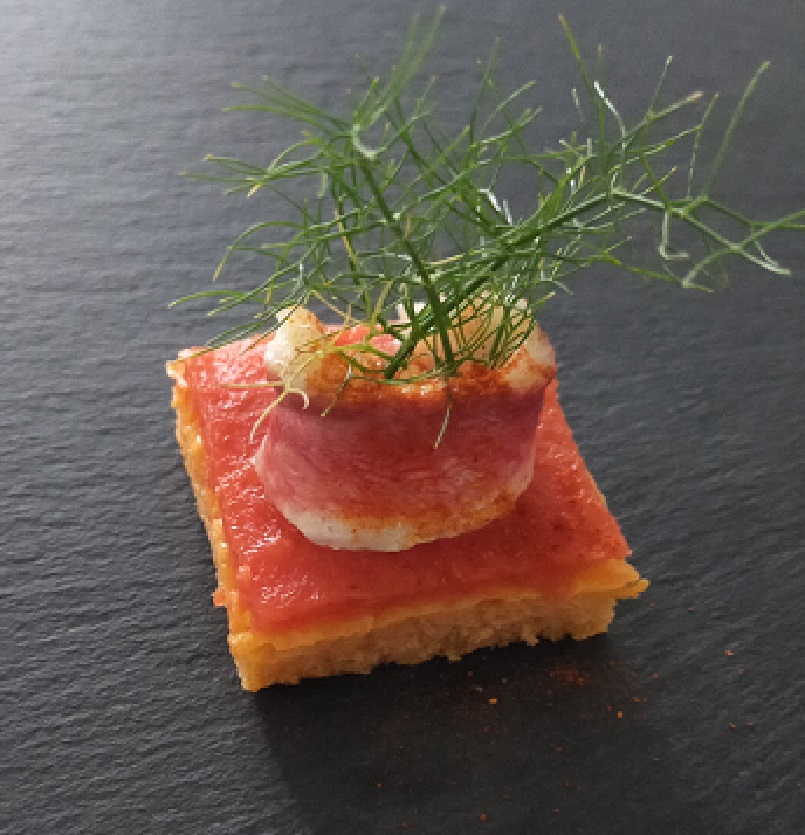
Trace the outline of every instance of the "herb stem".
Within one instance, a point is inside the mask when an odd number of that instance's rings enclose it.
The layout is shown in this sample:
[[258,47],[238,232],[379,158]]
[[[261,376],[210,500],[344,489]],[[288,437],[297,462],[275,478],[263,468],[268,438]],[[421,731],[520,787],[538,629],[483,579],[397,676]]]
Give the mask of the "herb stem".
[[[428,270],[419,253],[412,244],[392,212],[375,178],[369,161],[362,154],[359,164],[367,184],[381,212],[414,266],[421,280],[431,309],[436,317],[436,311],[441,311],[441,300]],[[385,371],[385,376],[390,379],[410,356],[420,339],[415,316],[411,323],[411,333],[402,350],[389,363]],[[440,315],[436,320],[447,366],[452,366],[455,361],[450,342],[448,325]]]

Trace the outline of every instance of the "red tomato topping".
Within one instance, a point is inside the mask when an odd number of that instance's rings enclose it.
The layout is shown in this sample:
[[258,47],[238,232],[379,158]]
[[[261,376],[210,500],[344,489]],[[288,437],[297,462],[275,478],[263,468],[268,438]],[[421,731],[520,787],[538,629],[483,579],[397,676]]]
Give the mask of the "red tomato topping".
[[204,443],[209,477],[219,499],[231,557],[236,568],[238,592],[256,630],[265,631],[316,625],[426,602],[444,602],[500,589],[533,588],[547,595],[564,593],[579,568],[601,559],[625,559],[629,548],[581,459],[558,402],[555,382],[548,387],[537,435],[537,461],[532,484],[518,502],[514,512],[477,531],[424,544],[399,553],[333,550],[309,542],[277,512],[264,492],[251,461],[262,438],[249,439],[253,425],[272,401],[273,389],[232,387],[266,381],[261,349],[244,352],[236,345],[190,358],[184,370]]

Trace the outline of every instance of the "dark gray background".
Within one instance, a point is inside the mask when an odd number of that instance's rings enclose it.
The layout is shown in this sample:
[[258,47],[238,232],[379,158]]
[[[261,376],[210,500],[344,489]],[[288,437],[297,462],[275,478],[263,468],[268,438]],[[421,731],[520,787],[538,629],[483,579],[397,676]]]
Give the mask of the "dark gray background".
[[[443,662],[276,688],[255,696],[240,692],[226,648],[224,614],[209,605],[214,582],[208,547],[175,446],[163,361],[213,333],[201,310],[167,311],[168,300],[205,286],[225,244],[267,204],[246,205],[176,176],[210,152],[255,155],[275,127],[220,112],[234,99],[228,84],[271,74],[327,104],[357,79],[356,52],[381,69],[392,58],[412,10],[432,3],[246,0],[3,0],[0,5],[0,255],[2,264],[0,398],[0,665],[0,828],[3,832],[350,833],[644,833],[793,833],[803,830],[803,533],[805,248],[802,235],[779,238],[772,250],[799,278],[776,280],[736,263],[730,289],[710,297],[600,273],[576,281],[574,296],[554,302],[543,320],[559,351],[563,401],[579,441],[652,586],[641,599],[622,606],[609,635],[592,641],[479,653],[456,665]],[[550,145],[572,125],[573,66],[555,15],[565,10],[585,51],[604,43],[611,86],[628,112],[647,98],[667,53],[675,56],[670,91],[718,90],[730,106],[763,58],[773,65],[747,115],[720,193],[737,206],[767,217],[805,205],[805,8],[800,0],[679,0],[675,2],[472,2],[451,3],[433,62],[451,109],[458,113],[473,89],[474,63],[501,36],[500,74],[508,86],[535,77],[544,142]]]

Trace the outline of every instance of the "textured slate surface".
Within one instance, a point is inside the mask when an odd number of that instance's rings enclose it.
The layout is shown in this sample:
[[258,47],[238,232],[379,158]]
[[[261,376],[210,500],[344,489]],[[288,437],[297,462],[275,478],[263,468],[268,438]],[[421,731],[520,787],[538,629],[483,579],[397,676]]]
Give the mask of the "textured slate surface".
[[[0,832],[350,833],[615,833],[634,832],[791,833],[803,830],[803,620],[805,253],[802,236],[779,239],[774,253],[799,273],[799,280],[771,280],[738,265],[729,291],[704,297],[618,277],[590,276],[546,313],[545,323],[560,353],[563,400],[578,439],[653,586],[639,601],[623,606],[607,638],[481,653],[455,665],[442,662],[274,689],[256,696],[240,693],[225,647],[224,616],[209,605],[213,576],[208,549],[173,440],[163,360],[212,333],[200,311],[167,312],[168,300],[204,285],[226,243],[262,206],[243,206],[175,176],[210,151],[249,155],[267,132],[258,122],[223,115],[231,82],[272,74],[330,103],[356,78],[355,52],[382,66],[413,10],[431,3],[105,0],[11,0],[0,5],[0,251],[3,293],[0,308],[0,549]],[[797,0],[641,3],[470,2],[451,7],[434,64],[458,111],[471,92],[471,62],[502,36],[501,73],[510,85],[536,76],[546,144],[570,126],[572,67],[555,15],[564,9],[585,48],[606,44],[609,76],[629,108],[646,98],[667,53],[675,54],[672,90],[718,90],[732,104],[759,61],[770,57],[774,65],[748,115],[722,194],[763,216],[804,205],[805,13]]]

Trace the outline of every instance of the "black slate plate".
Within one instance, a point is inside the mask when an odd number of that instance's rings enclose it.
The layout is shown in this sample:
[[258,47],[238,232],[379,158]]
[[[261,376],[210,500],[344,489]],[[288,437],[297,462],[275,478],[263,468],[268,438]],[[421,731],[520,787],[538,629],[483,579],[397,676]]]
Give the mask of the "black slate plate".
[[[226,243],[258,211],[176,177],[209,151],[250,155],[267,134],[257,123],[222,115],[231,82],[271,74],[330,104],[356,79],[355,52],[384,67],[417,4],[274,2],[25,0],[0,8],[0,147],[3,363],[0,372],[2,671],[0,828],[3,832],[452,833],[798,832],[802,830],[803,469],[805,251],[802,236],[780,238],[772,249],[801,279],[770,279],[737,265],[730,290],[709,297],[614,276],[590,275],[544,317],[560,357],[563,402],[576,435],[652,586],[641,599],[622,606],[609,635],[588,641],[478,653],[456,665],[442,661],[243,694],[226,651],[224,616],[209,605],[214,572],[174,441],[164,360],[213,332],[200,311],[167,312],[168,300],[204,285]],[[585,50],[606,44],[608,75],[627,112],[648,96],[667,53],[675,54],[670,91],[719,90],[731,105],[762,58],[773,65],[748,113],[721,191],[727,199],[764,217],[805,205],[802,131],[805,124],[805,12],[794,0],[651,3],[471,2],[451,5],[434,63],[457,114],[472,91],[472,64],[501,36],[500,73],[508,86],[536,76],[546,145],[572,126],[572,63],[555,16],[564,10]]]

